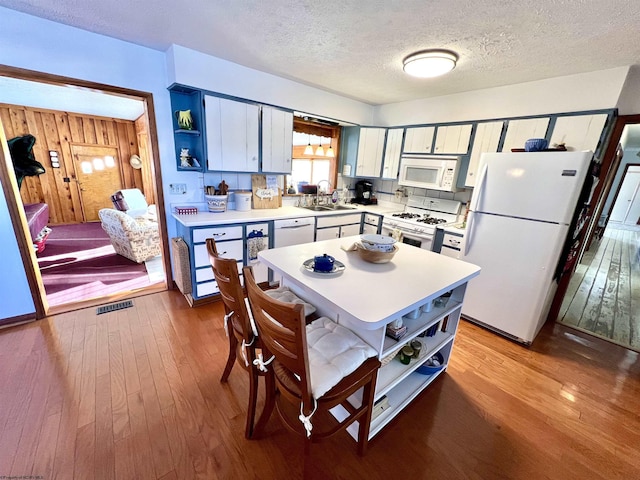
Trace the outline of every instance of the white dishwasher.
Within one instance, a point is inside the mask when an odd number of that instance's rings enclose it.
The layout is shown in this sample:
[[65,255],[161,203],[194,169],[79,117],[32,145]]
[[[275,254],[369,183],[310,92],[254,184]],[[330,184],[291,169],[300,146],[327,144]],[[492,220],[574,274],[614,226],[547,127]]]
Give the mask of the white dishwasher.
[[315,229],[315,217],[305,217],[301,218],[297,218],[278,220],[274,220],[274,248],[313,242]]

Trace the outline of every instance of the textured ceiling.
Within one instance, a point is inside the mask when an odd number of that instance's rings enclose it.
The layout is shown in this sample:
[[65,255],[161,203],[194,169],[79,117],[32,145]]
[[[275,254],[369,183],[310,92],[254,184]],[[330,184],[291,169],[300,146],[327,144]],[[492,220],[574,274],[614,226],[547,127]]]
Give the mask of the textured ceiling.
[[[376,105],[448,94],[640,63],[640,43],[637,38],[640,21],[640,3],[636,0],[447,0],[327,0],[323,1],[289,0],[191,0],[183,2],[172,0],[0,0],[3,6],[163,51],[174,43],[227,60]],[[456,51],[460,57],[458,67],[448,75],[434,79],[412,79],[403,74],[400,61],[408,54],[426,48],[444,48]]]

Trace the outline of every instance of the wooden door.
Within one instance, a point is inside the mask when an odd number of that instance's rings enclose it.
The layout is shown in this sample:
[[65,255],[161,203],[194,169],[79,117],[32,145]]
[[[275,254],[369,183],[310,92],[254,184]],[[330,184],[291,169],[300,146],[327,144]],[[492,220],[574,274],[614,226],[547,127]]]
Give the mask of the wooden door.
[[123,188],[119,164],[119,153],[117,147],[99,146],[86,146],[72,145],[72,153],[76,175],[75,179],[77,183],[80,196],[84,222],[99,221],[98,211],[103,208],[114,208],[110,196],[115,192]]

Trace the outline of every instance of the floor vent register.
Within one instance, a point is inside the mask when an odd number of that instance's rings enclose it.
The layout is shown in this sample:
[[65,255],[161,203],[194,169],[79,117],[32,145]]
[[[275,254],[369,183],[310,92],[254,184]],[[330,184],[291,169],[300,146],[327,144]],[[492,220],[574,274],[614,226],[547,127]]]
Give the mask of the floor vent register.
[[98,315],[115,311],[131,307],[133,306],[133,301],[129,300],[126,301],[112,304],[103,306],[97,308],[96,314]]

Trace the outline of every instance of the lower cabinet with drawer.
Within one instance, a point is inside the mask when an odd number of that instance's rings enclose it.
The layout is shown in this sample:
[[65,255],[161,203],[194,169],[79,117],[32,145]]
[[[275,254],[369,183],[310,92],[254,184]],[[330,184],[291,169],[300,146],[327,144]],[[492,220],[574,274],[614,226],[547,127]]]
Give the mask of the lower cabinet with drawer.
[[190,266],[193,286],[191,294],[184,295],[192,306],[215,299],[219,293],[219,289],[215,280],[209,259],[206,243],[207,238],[213,238],[216,242],[217,251],[221,257],[237,259],[238,271],[241,275],[243,265],[252,265],[257,282],[267,282],[269,278],[268,269],[257,260],[257,251],[270,247],[270,222],[251,223],[231,225],[192,227],[186,227],[178,222],[178,233],[184,240],[189,248]]
[[464,234],[462,230],[458,229],[450,229],[445,228],[437,230],[434,247],[434,251],[438,252],[443,255],[458,259],[462,258],[462,251],[464,244]]
[[381,223],[382,217],[378,215],[367,213],[365,213],[363,219],[363,223],[362,234],[376,234],[380,233],[381,227]]

